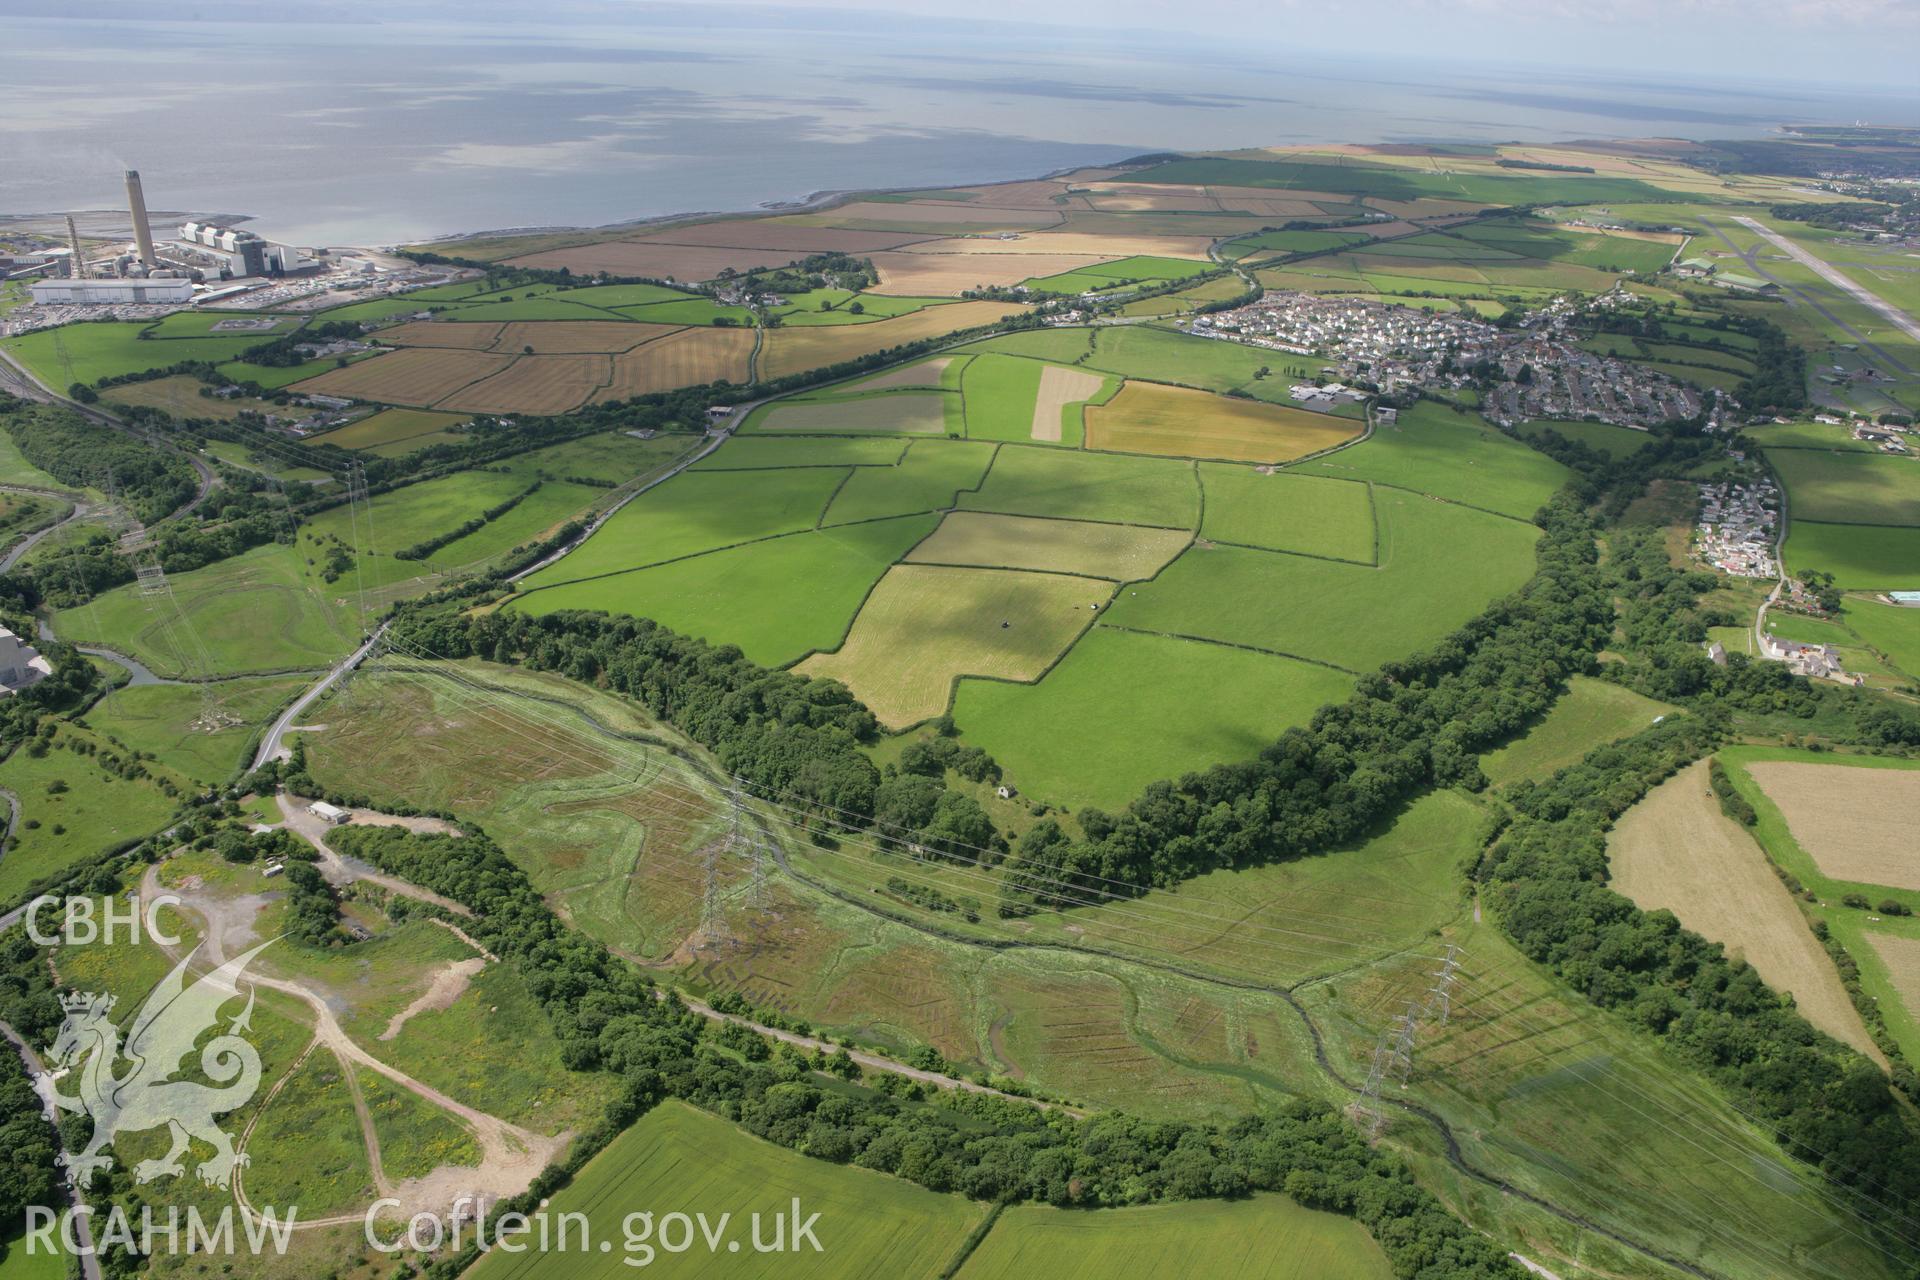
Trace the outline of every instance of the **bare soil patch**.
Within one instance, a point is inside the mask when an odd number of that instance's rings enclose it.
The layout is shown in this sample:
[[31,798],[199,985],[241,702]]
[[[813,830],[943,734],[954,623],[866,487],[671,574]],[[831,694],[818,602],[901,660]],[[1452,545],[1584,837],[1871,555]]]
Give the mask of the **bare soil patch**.
[[1758,761],[1745,766],[1748,773],[1781,811],[1793,836],[1824,874],[1836,879],[1908,889],[1920,889],[1920,781],[1920,770],[1865,768],[1846,765],[1787,761]]
[[1062,439],[1063,413],[1066,406],[1083,401],[1097,393],[1104,384],[1103,377],[1082,370],[1049,364],[1042,372],[1035,403],[1030,431],[1031,439],[1058,443]]
[[1669,909],[1688,927],[1746,959],[1772,987],[1790,992],[1808,1021],[1884,1065],[1833,966],[1752,836],[1721,813],[1709,788],[1707,761],[1693,764],[1649,793],[1617,823],[1607,844],[1614,888],[1647,910]]

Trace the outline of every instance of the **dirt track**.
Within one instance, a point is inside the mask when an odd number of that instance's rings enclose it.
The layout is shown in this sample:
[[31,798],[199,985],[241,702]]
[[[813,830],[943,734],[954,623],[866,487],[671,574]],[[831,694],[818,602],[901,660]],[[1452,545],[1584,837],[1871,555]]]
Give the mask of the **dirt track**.
[[[489,1201],[518,1194],[566,1147],[571,1133],[547,1137],[466,1105],[371,1055],[343,1030],[324,996],[297,981],[250,972],[247,979],[263,988],[287,994],[301,1001],[312,1015],[315,1032],[314,1047],[323,1046],[333,1053],[351,1081],[356,1066],[371,1070],[460,1120],[473,1133],[483,1155],[477,1168],[444,1166],[419,1179],[396,1185],[387,1178],[357,1084],[353,1091],[376,1187],[402,1201],[404,1213],[446,1210],[458,1196],[472,1195]],[[184,909],[200,917],[205,925],[206,960],[216,965],[227,958],[229,947],[251,942],[254,913],[247,899],[224,901],[195,897],[191,890],[175,889]],[[361,1221],[361,1213],[298,1222],[298,1230]],[[142,882],[142,894],[152,898],[162,892],[157,866],[149,868]],[[235,1177],[235,1197],[244,1212],[253,1212],[245,1196],[243,1175]],[[166,947],[175,960],[187,952],[185,947]],[[273,1096],[271,1091],[256,1113],[263,1112]]]

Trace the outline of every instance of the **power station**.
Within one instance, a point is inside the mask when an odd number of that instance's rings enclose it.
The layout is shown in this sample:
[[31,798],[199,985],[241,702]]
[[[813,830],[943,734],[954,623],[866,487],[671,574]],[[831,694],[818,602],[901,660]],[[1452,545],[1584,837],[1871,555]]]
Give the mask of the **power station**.
[[[178,227],[178,240],[156,246],[140,173],[128,168],[124,173],[126,199],[132,232],[131,247],[89,264],[73,217],[68,216],[67,278],[34,280],[28,285],[36,304],[186,303],[193,300],[195,282],[289,276],[312,271],[321,266],[308,251],[269,241],[254,232],[190,221]],[[49,268],[58,255],[49,253]]]

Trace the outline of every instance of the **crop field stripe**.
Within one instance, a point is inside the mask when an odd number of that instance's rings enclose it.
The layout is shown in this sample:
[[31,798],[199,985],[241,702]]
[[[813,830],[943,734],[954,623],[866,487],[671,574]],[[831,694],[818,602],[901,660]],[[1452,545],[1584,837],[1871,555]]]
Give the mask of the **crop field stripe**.
[[[811,535],[822,531],[821,525],[782,532],[682,554],[663,560],[583,576],[579,578],[547,582],[516,592],[519,597],[530,596],[549,589],[629,575],[756,545]],[[901,512],[842,522],[825,528],[840,529],[909,518],[934,512]],[[263,673],[246,672],[250,675]]]
[[1365,568],[1379,568],[1377,553],[1377,532],[1376,528],[1375,559],[1370,562],[1312,552],[1264,546],[1217,538],[1204,539],[1212,545],[1273,554],[1289,555]]
[[1325,660],[1279,650],[1239,642],[1183,633],[1150,629],[1123,624],[1116,624],[1102,620],[1100,625],[1113,630],[1205,644],[1283,658],[1326,668],[1357,677],[1364,674]]

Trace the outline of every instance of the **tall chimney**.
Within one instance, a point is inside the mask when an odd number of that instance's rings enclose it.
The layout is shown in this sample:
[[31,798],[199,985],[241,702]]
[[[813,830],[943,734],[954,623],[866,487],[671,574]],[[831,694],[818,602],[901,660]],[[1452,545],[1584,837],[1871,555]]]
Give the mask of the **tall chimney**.
[[84,267],[84,258],[81,242],[73,216],[69,214],[66,218],[69,235],[70,257],[70,277],[77,280],[85,278]]
[[140,176],[137,170],[126,170],[125,175],[126,189],[134,236],[140,262],[151,268],[159,265],[154,250]]

